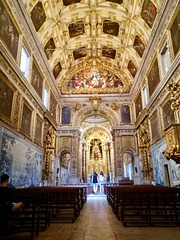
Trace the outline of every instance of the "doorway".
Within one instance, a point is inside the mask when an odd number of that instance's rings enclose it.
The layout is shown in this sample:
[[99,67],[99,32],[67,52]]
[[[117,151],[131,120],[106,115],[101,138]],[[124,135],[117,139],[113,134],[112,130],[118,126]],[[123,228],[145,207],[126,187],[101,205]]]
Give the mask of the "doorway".
[[171,186],[170,182],[169,169],[168,164],[165,164],[164,167],[164,186],[169,186],[170,187]]

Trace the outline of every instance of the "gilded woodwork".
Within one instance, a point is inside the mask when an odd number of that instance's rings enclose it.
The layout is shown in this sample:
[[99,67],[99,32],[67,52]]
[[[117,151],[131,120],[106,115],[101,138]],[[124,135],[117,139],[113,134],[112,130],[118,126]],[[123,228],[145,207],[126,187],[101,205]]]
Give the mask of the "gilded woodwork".
[[15,98],[14,102],[15,102],[13,109],[12,108],[13,114],[13,123],[12,121],[13,126],[15,129],[19,129],[20,125],[19,127],[20,123],[19,121],[20,117],[20,113],[19,108],[21,101],[21,95],[17,90],[15,94]]
[[165,130],[165,131],[167,146],[166,150],[163,151],[164,156],[169,160],[169,159],[173,159],[176,163],[180,164],[180,123],[179,125],[180,119],[180,81],[176,82],[178,83],[173,83],[169,84],[169,90],[171,95],[170,99],[172,103],[172,107],[176,115],[178,124],[173,124]]
[[0,55],[0,65],[2,68],[3,72],[8,76],[8,80],[10,81],[11,85],[18,89],[19,93],[29,102],[31,103],[31,107],[32,105],[34,110],[35,109],[40,115],[43,115],[43,109],[40,107],[42,103],[37,99],[35,97],[32,93],[29,92],[29,85],[26,81],[25,84],[14,72],[11,67],[4,59],[2,55]]
[[94,127],[84,134],[84,146],[83,165],[83,176],[86,176],[86,174],[93,174],[94,171],[98,172],[102,171],[106,174],[108,175],[110,170],[109,169],[109,162],[110,160],[108,155],[109,147],[109,143],[108,145],[109,139],[109,134],[103,129],[98,128],[100,127]]
[[79,151],[78,152],[79,144],[79,132],[74,130],[73,132],[72,143],[72,170],[71,168],[72,172],[72,176],[77,176],[77,175],[79,171],[78,172],[79,160],[79,153],[78,155]]
[[154,180],[153,179],[153,169],[151,153],[150,139],[150,135],[149,122],[148,118],[145,118],[145,119],[141,124],[138,129],[138,145],[140,156],[141,154],[142,168],[143,178],[146,179],[146,178]]
[[180,120],[180,79],[177,83],[173,83],[169,84],[169,89],[171,96],[170,98],[172,102],[172,107],[179,117],[179,122]]
[[43,165],[42,174],[42,179],[45,180],[51,180],[52,172],[52,157],[55,156],[56,144],[56,136],[54,128],[52,127],[48,121],[45,121],[44,128],[44,138],[43,142],[44,146]]
[[163,151],[163,155],[169,160],[172,159],[178,164],[180,164],[180,124],[173,124],[165,130],[167,146],[166,150]]
[[[59,87],[62,93],[65,94],[72,94],[91,93],[95,94],[100,93],[128,93],[130,90],[132,84],[130,79],[126,77],[126,75],[121,71],[119,71],[119,68],[111,64],[102,61],[97,58],[93,59],[91,59],[72,67],[73,68],[69,69],[68,73],[63,76],[61,82],[59,83]],[[83,71],[81,70],[91,69],[95,68],[95,67],[103,70],[107,70],[111,72],[112,72],[119,77],[122,81],[123,86],[114,88],[102,88],[74,89],[67,89],[67,86],[69,81],[72,77],[72,76],[78,72]]]

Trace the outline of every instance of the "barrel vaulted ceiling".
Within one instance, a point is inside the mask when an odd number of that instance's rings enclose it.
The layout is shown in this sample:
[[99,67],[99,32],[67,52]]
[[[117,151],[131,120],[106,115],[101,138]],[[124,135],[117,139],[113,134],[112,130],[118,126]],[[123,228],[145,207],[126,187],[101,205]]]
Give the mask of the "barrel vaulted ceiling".
[[43,49],[45,53],[51,69],[62,94],[107,93],[128,93],[130,90],[141,62],[142,58],[161,5],[162,0],[66,0],[43,0],[39,1],[31,0],[26,2],[26,8],[30,16]]

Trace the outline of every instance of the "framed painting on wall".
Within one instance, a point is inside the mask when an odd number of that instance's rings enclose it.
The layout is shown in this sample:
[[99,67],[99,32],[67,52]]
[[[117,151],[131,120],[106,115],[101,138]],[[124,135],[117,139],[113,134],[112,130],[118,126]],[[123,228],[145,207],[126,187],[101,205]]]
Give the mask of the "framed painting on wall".
[[70,124],[71,118],[71,108],[67,106],[63,106],[61,112],[61,124]]
[[11,116],[12,107],[13,99],[14,92],[13,91],[9,86],[8,83],[7,85],[8,80],[0,71],[0,114],[1,114],[10,120]]
[[26,133],[24,134],[30,136],[31,130],[31,125],[32,111],[28,105],[29,104],[24,103],[23,106],[22,118],[21,125],[21,129],[23,133]]
[[156,59],[150,70],[150,71],[147,77],[148,79],[149,95],[150,98],[157,87],[160,82],[159,70],[158,65],[157,59]]
[[3,4],[1,0],[0,1],[0,37],[3,41],[15,59],[17,58],[18,45],[19,39],[19,34],[15,26],[15,25],[12,20]]
[[57,103],[55,99],[52,94],[51,92],[50,97],[50,105],[49,110],[50,112],[54,117],[56,120],[56,109]]
[[35,63],[33,61],[32,72],[31,83],[33,87],[41,99],[42,99],[43,81],[43,79],[39,71],[38,72],[38,68],[37,68]]
[[40,119],[41,118],[37,116],[36,118],[35,133],[35,137],[34,135],[35,140],[39,143],[42,143],[42,125],[43,121]]
[[170,100],[166,102],[162,107],[163,118],[164,128],[165,129],[169,126],[175,122],[174,112],[171,107],[171,102]]
[[180,25],[179,27],[180,23],[180,9],[172,25],[170,30],[171,34],[172,43],[174,52],[175,57],[176,56],[180,49]]
[[129,105],[122,105],[121,108],[121,119],[122,123],[131,123],[130,109]]
[[138,117],[142,110],[142,99],[141,94],[140,92],[135,102],[135,107],[136,115],[136,119]]
[[157,140],[160,136],[159,125],[159,119],[157,115],[157,111],[155,111],[155,114],[154,112],[150,120],[151,130],[151,135],[152,141],[153,141]]

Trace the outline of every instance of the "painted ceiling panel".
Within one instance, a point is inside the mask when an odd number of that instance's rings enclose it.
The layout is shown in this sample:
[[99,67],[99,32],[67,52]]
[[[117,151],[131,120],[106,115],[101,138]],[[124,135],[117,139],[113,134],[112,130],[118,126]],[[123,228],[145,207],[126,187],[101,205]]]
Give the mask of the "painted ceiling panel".
[[[136,74],[141,63],[142,58],[161,5],[162,0],[68,0],[40,0],[42,1],[29,0],[26,5],[39,39],[44,50],[52,72],[62,94],[110,93],[118,93],[122,94],[130,91],[132,84],[136,77]],[[113,79],[114,76],[122,82],[118,86],[112,81],[110,85],[107,79]],[[82,77],[85,71],[90,71],[92,76],[87,79]],[[80,78],[75,85],[75,76]],[[93,76],[96,76],[96,84],[95,82]],[[79,80],[79,86],[76,85]]]

